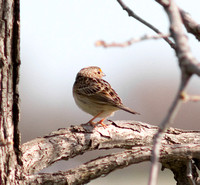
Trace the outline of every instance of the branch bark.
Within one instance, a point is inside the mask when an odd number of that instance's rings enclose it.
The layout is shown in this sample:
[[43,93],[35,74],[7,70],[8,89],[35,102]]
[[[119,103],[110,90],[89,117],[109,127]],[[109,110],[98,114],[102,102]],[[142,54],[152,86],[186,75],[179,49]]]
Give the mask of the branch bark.
[[[39,184],[43,184],[52,182],[52,184],[72,184],[70,185],[77,184],[84,184],[103,175],[104,176],[108,174],[114,170],[126,167],[132,164],[141,163],[139,162],[149,161],[151,156],[151,147],[143,146],[145,147],[135,147],[132,149],[98,158],[66,172],[60,172],[51,174],[43,173],[35,175],[28,176],[26,180],[27,180],[31,183]],[[190,152],[190,156],[199,156],[200,152],[199,150],[200,144],[190,146],[192,145],[187,144],[182,146],[178,145],[172,146],[167,146],[169,147],[163,146],[161,149],[161,156],[160,160],[164,168],[169,168],[173,171],[178,170],[180,175],[184,173],[181,173],[182,172],[187,170],[185,163],[188,159],[189,154]],[[181,184],[185,184],[186,179],[188,183],[188,178],[183,178],[182,176],[182,180],[177,183]],[[181,178],[177,178],[178,180]],[[177,173],[174,174],[177,175]]]
[[165,35],[161,34],[156,34],[158,35],[149,36],[151,35],[144,35],[143,37],[137,38],[133,38],[125,42],[121,43],[115,43],[117,42],[110,43],[106,43],[106,42],[102,40],[96,41],[95,46],[99,47],[100,46],[107,48],[108,47],[126,47],[131,45],[137,42],[140,42],[146,40],[153,39],[168,38],[169,36],[169,34]]
[[[123,10],[125,10],[128,14],[130,16],[134,18],[143,24],[151,29],[155,32],[162,35],[163,33],[158,29],[154,26],[143,19],[132,11],[122,0],[117,0],[118,4],[119,3]],[[175,43],[174,43],[168,38],[163,38],[171,47],[171,48],[175,49],[176,47]]]
[[16,175],[19,179],[20,173],[20,159],[19,155],[20,151],[19,148],[20,142],[20,138],[18,130],[19,114],[19,99],[18,88],[19,74],[18,76],[20,62],[19,57],[19,0],[0,0],[0,64],[0,147],[0,184],[15,184]]
[[[173,0],[169,1],[161,0],[156,0],[158,3],[162,5],[166,12],[169,18],[170,22],[170,31],[173,38],[177,47],[175,49],[179,64],[181,71],[181,80],[180,87],[174,100],[166,116],[163,120],[160,125],[160,128],[158,132],[155,137],[153,149],[152,154],[152,161],[149,180],[149,185],[156,185],[157,181],[158,173],[158,162],[160,155],[159,157],[160,152],[161,140],[167,127],[169,127],[169,124],[172,123],[178,111],[181,104],[181,98],[180,98],[182,93],[185,89],[187,85],[190,78],[193,74],[200,75],[200,69],[198,65],[197,66],[198,62],[193,56],[188,43],[188,40],[182,28],[182,24],[180,12],[178,7]],[[188,182],[186,183],[185,181],[185,184],[189,184]]]
[[[107,175],[114,170],[125,167],[132,164],[150,160],[152,143],[154,135],[158,131],[158,127],[144,123],[133,121],[115,121],[105,129],[100,126],[95,128],[94,128],[87,124],[83,124],[79,126],[72,126],[69,128],[63,129],[53,132],[46,136],[33,140],[22,145],[24,167],[24,171],[27,175],[24,182],[40,184],[48,183],[57,184],[83,184],[88,182],[103,175]],[[179,129],[169,128],[164,135],[161,147],[161,156],[160,161],[164,168],[170,168],[174,173],[176,179],[177,175],[176,170],[181,168],[187,164],[188,159],[194,158],[200,161],[200,131],[186,131]],[[125,151],[104,156],[88,162],[74,169],[69,170],[65,172],[61,172],[50,174],[45,173],[33,175],[42,169],[61,159],[67,160],[76,156],[92,150],[108,149],[112,149],[115,148],[123,148]],[[184,184],[188,182],[188,178],[182,178],[182,181],[178,178],[177,182]]]
[[[87,124],[83,124],[79,126],[72,126],[69,128],[63,129],[53,132],[48,135],[41,138],[37,138],[33,140],[22,145],[22,147],[24,170],[25,173],[30,175],[38,172],[42,169],[47,167],[53,163],[59,160],[63,159],[67,160],[88,151],[94,150],[118,148],[129,149],[134,148],[132,147],[150,146],[152,145],[153,138],[155,134],[158,130],[158,127],[154,126],[144,123],[132,121],[127,122],[123,121],[115,121],[106,129],[99,127],[94,128]],[[166,132],[162,141],[162,145],[168,146],[169,145],[197,144],[200,143],[200,131],[186,131],[179,129],[169,128]]]
[[200,40],[200,24],[199,24],[193,20],[189,13],[185,12],[184,10],[180,9],[181,16],[183,21],[184,25],[188,32],[194,35],[199,42]]

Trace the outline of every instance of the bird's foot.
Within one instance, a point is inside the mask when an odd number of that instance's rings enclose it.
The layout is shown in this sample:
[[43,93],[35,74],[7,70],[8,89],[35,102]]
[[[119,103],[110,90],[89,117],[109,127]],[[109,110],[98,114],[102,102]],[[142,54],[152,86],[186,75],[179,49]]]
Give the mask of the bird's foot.
[[101,120],[97,123],[101,124],[104,128],[107,128],[107,125],[103,123],[104,119]]
[[96,124],[100,124],[105,128],[107,128],[107,125],[102,122],[106,119],[103,119],[98,122],[93,122],[93,120],[90,120],[88,123],[92,125],[94,127],[96,127]]

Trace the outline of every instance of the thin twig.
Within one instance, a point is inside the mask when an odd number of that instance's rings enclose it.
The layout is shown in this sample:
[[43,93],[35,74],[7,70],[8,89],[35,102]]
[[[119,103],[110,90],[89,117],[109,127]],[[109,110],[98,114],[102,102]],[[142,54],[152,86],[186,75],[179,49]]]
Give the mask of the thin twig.
[[[159,34],[161,34],[163,33],[154,26],[143,19],[133,12],[122,0],[117,0],[117,1],[123,9],[124,10],[128,13],[128,15],[134,18],[151,29],[155,32]],[[171,47],[171,48],[175,49],[176,47],[175,43],[174,43],[168,38],[163,38]]]
[[188,95],[186,92],[182,92],[181,97],[181,99],[185,102],[191,101],[195,102],[200,101],[200,96],[198,95]]
[[157,35],[145,35],[139,38],[133,38],[125,42],[121,43],[117,43],[115,42],[111,43],[107,43],[104,41],[100,40],[95,43],[96,46],[101,46],[106,48],[109,47],[126,47],[132,45],[134,43],[146,40],[153,39],[167,38],[171,35],[167,34],[159,34]]
[[160,155],[160,151],[161,143],[164,133],[168,126],[168,124],[173,123],[173,121],[180,107],[181,103],[180,95],[185,88],[189,79],[182,78],[181,84],[176,96],[166,116],[160,125],[160,128],[155,136],[154,142],[153,143],[152,156],[152,160],[149,179],[148,185],[155,185],[157,184],[158,172],[158,167],[159,167],[158,163]]
[[189,47],[187,42],[187,38],[186,38],[182,29],[182,25],[180,13],[178,8],[174,2],[173,0],[172,0],[166,4],[166,1],[161,0],[157,0],[157,2],[161,4],[165,9],[168,14],[170,21],[170,29],[175,42],[177,47],[176,52],[181,70],[181,75],[182,75],[180,87],[174,100],[166,116],[160,125],[160,129],[156,135],[154,140],[154,144],[152,152],[152,161],[150,175],[148,184],[151,185],[156,185],[157,183],[158,171],[158,164],[160,153],[161,139],[162,141],[163,134],[170,123],[172,123],[178,111],[181,104],[181,100],[180,97],[182,93],[186,87],[188,82],[190,78],[193,73],[189,72],[187,67],[190,66],[185,64],[192,64],[196,63],[196,61],[192,55]]

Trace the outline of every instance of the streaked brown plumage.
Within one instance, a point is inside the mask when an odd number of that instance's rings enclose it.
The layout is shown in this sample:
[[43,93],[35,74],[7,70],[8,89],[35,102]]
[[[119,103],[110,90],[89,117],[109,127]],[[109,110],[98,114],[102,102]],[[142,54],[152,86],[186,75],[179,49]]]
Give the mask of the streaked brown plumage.
[[120,110],[120,109],[128,112],[134,114],[140,114],[129,108],[124,106],[119,96],[118,95],[108,82],[102,79],[103,76],[105,76],[101,69],[100,68],[95,66],[91,66],[91,67],[84,68],[80,70],[76,77],[75,84],[74,82],[73,89],[73,94],[76,104],[84,111],[94,116],[89,122],[93,125],[94,125],[93,120],[97,118],[98,117],[103,118],[98,123],[102,124],[105,128],[106,126],[103,122],[105,118],[112,115],[115,111]]

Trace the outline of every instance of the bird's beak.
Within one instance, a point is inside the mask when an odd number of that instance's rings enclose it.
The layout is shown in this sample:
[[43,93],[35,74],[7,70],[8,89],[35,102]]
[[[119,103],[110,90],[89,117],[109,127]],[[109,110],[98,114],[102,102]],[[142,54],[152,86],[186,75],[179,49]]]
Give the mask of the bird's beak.
[[103,71],[100,69],[99,69],[102,74],[103,77],[106,76],[104,72],[103,74]]

